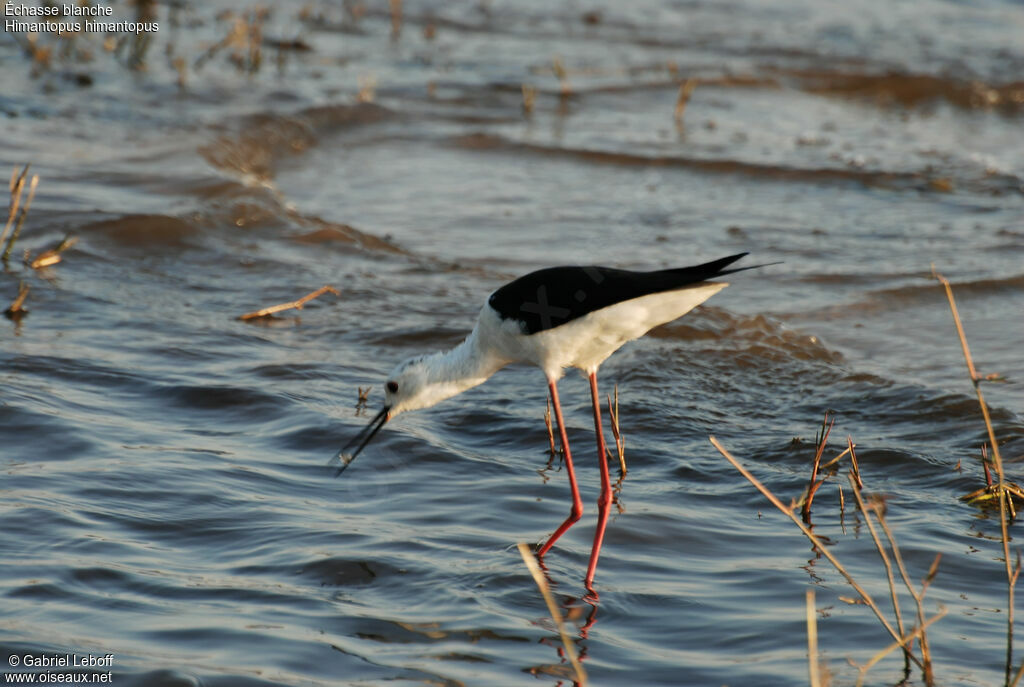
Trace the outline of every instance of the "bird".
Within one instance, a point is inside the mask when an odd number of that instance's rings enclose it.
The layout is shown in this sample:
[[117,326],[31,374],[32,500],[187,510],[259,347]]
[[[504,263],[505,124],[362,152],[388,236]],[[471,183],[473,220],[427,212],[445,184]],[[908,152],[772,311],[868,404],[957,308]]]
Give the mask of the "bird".
[[709,279],[763,266],[728,267],[748,254],[742,253],[697,265],[651,271],[635,271],[599,266],[562,266],[539,269],[494,290],[481,309],[475,327],[462,342],[450,350],[411,357],[398,364],[386,379],[384,407],[332,458],[339,476],[357,457],[385,424],[403,412],[427,408],[483,383],[503,367],[513,363],[528,363],[539,367],[545,375],[557,425],[572,501],[570,514],[535,552],[541,561],[558,539],[582,517],[583,507],[556,385],[567,368],[576,368],[589,378],[601,487],[597,502],[598,517],[584,584],[591,591],[609,515],[612,494],[603,433],[597,379],[598,367],[626,342],[639,338],[656,326],[676,320],[730,284]]

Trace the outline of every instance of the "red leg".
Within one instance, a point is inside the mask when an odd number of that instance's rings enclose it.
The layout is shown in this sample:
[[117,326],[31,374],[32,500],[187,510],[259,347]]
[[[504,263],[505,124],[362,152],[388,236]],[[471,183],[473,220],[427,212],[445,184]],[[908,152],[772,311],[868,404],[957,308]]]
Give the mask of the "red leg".
[[596,372],[589,375],[593,405],[593,411],[597,440],[601,481],[601,492],[597,502],[598,506],[598,519],[587,573],[584,583],[589,590],[592,584],[608,519],[612,497],[606,447],[603,434],[600,412],[600,400],[597,387]]
[[583,506],[579,492],[575,475],[565,427],[559,401],[556,382],[549,380],[549,388],[553,404],[561,441],[566,468],[572,493],[573,503],[571,511],[568,517],[537,552],[538,557],[545,555],[559,537],[581,518]]

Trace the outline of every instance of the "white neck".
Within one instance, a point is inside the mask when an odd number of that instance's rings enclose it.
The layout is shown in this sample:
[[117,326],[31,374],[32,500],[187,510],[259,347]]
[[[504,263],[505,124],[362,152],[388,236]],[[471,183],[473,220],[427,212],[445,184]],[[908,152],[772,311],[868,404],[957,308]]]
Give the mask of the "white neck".
[[420,407],[428,407],[484,382],[509,362],[484,349],[480,344],[478,329],[474,329],[462,343],[450,350],[434,353],[423,358],[421,362],[425,373],[424,391],[416,404]]

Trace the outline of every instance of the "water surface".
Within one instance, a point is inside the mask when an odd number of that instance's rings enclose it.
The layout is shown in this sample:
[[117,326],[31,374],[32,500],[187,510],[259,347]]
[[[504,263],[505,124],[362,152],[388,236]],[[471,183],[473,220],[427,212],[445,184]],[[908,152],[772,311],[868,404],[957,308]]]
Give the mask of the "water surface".
[[[542,373],[515,366],[454,400],[394,422],[338,481],[325,463],[381,404],[384,375],[403,357],[459,343],[489,292],[518,275],[548,265],[594,263],[641,269],[686,265],[744,251],[775,266],[740,274],[704,307],[624,348],[601,368],[602,391],[618,386],[628,464],[596,577],[597,603],[583,589],[598,486],[587,383],[573,372],[559,386],[587,512],[544,561],[594,684],[790,686],[807,680],[804,589],[816,590],[822,659],[840,686],[891,639],[833,569],[708,443],[714,434],[786,502],[806,485],[816,431],[827,409],[837,418],[826,456],[835,456],[852,435],[868,491],[882,493],[911,578],[922,580],[937,553],[944,555],[925,607],[949,613],[928,631],[940,684],[999,685],[1005,672],[1006,593],[998,521],[958,499],[984,484],[979,449],[987,437],[933,264],[954,283],[978,368],[1008,381],[984,386],[1010,479],[1022,482],[1021,297],[1024,291],[1023,10],[1013,2],[712,3],[653,0],[622,5],[487,2],[408,5],[397,37],[386,4],[283,3],[262,20],[229,2],[153,4],[161,29],[146,42],[37,36],[50,58],[25,53],[29,37],[7,33],[0,45],[3,169],[29,162],[42,179],[21,239],[0,280],[4,305],[29,283],[28,316],[0,327],[0,459],[3,470],[0,648],[5,656],[114,653],[113,682],[120,685],[567,684],[572,680],[543,602],[514,545],[543,540],[570,508],[565,473],[547,453]],[[840,515],[837,476],[817,493],[814,529],[887,610],[885,574],[847,487]],[[327,283],[341,291],[262,323],[241,322],[238,315],[299,297]],[[71,233],[79,239],[58,265],[34,272],[20,260]],[[897,684],[904,673],[895,654],[870,672],[871,684]],[[681,121],[672,117],[681,81],[697,84]],[[523,113],[522,85],[537,89],[532,113]],[[357,409],[358,388],[371,386],[367,410]],[[137,9],[114,2],[115,16],[133,18]]]

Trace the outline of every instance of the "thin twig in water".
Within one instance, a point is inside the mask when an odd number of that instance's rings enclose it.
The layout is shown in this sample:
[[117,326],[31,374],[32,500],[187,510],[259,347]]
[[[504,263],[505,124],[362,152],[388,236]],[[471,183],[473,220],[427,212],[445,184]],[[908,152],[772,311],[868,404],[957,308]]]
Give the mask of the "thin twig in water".
[[392,39],[396,39],[401,35],[402,21],[402,0],[390,0],[391,32]]
[[544,418],[549,440],[549,454],[552,459],[557,453],[555,446],[551,410],[550,399],[546,399],[546,408]]
[[808,484],[806,497],[803,504],[802,515],[804,522],[810,522],[811,506],[815,493],[825,480],[817,480],[817,477],[822,456],[829,435],[835,422],[834,414],[830,421],[828,412],[826,412],[823,421],[821,431],[817,438],[816,451],[813,459],[811,476]]
[[532,113],[534,109],[537,91],[535,86],[523,83],[521,87],[522,91],[522,109],[525,116],[529,117]]
[[813,588],[806,589],[806,618],[808,642],[808,663],[810,683],[811,687],[821,687],[820,673],[818,663],[818,647],[817,628],[815,606],[815,593]]
[[[812,543],[832,564],[860,596],[864,603],[870,607],[887,632],[897,641],[903,643],[902,639],[884,616],[874,600],[850,574],[823,542],[808,529],[806,525],[765,486],[735,459],[719,442],[714,436],[708,438],[718,451],[779,510],[789,517]],[[910,658],[920,667],[924,668],[919,659],[911,654]]]
[[358,396],[356,407],[357,409],[361,409],[367,405],[369,392],[371,391],[372,387],[368,387],[364,388],[360,386],[357,386]]
[[1006,682],[1009,683],[1012,664],[1013,630],[1014,626],[1014,588],[1016,580],[1010,558],[1007,510],[1009,497],[1004,473],[1002,460],[988,408],[983,396],[980,384],[981,380],[973,363],[962,322],[958,312],[950,282],[936,271],[933,264],[933,277],[943,285],[954,321],[971,382],[974,387],[987,430],[998,479],[1001,536],[1006,574],[1008,583],[1007,626]]
[[848,449],[851,456],[852,474],[856,482],[857,488],[862,489],[864,488],[863,482],[860,475],[859,465],[855,451],[855,446],[850,436],[848,436]]
[[1017,687],[1020,683],[1021,679],[1024,674],[1024,662],[1022,662],[1015,675],[1011,683],[1010,682],[1010,687]]
[[19,175],[17,167],[13,167],[11,180],[9,186],[10,199],[9,204],[9,215],[4,229],[0,236],[0,246],[2,246],[11,228],[17,214],[20,204],[24,183],[30,164],[26,164]]
[[[849,473],[848,477],[859,509],[863,515],[870,534],[885,568],[893,607],[900,636],[906,635],[899,605],[894,576],[890,559],[878,535],[869,511],[864,502],[857,480],[853,475]],[[882,514],[880,509],[874,509],[877,517],[881,520]],[[905,646],[904,651],[909,654],[910,648]]]
[[375,74],[357,75],[358,92],[357,95],[357,102],[364,103],[370,103],[374,101],[377,82]]
[[24,282],[19,282],[19,292],[17,296],[12,302],[10,306],[3,313],[11,319],[15,319],[19,318],[28,312],[23,305],[26,298],[29,292],[29,286]]
[[[849,447],[845,449],[835,457],[820,466],[822,470],[829,468],[837,464],[840,460],[846,456],[852,451]],[[856,446],[855,444],[852,446]]]
[[905,648],[918,634],[923,635],[928,626],[932,624],[946,615],[948,609],[942,608],[937,614],[923,623],[920,627],[913,630],[908,634],[889,645],[877,654],[863,666],[859,666],[859,672],[858,679],[856,683],[857,687],[861,687],[865,676],[868,670],[893,651],[901,647]]
[[571,641],[564,625],[563,619],[545,578],[538,565],[536,559],[527,544],[520,542],[517,547],[527,567],[534,579],[545,601],[552,619],[559,633],[567,655],[576,674],[578,685],[585,686],[587,681],[587,676],[578,658],[574,645]]
[[690,98],[697,85],[697,80],[694,78],[689,78],[680,85],[674,112],[674,119],[677,125],[682,124],[684,113]]
[[60,263],[62,259],[61,254],[77,243],[77,238],[69,235],[53,248],[42,251],[38,256],[28,262],[29,266],[34,269],[38,269]]
[[618,389],[616,384],[614,388],[614,404],[611,397],[606,395],[609,409],[610,420],[616,447],[620,466],[620,476],[625,476],[627,473],[627,468],[624,456],[624,449],[625,441],[620,429],[619,418]]
[[[923,603],[923,598],[937,571],[942,554],[937,554],[922,584],[920,594],[915,590],[907,572],[897,543],[882,513],[876,510],[879,523],[886,535],[904,583],[915,602],[917,613],[917,621],[919,626],[925,626],[925,613]],[[922,630],[920,639],[921,655],[925,668],[925,684],[933,684],[934,678],[932,673],[931,656],[926,634]]]
[[21,174],[16,176],[12,175],[11,191],[11,206],[8,220],[2,236],[6,236],[16,214],[18,218],[1,258],[5,263],[9,258],[10,254],[19,235],[35,194],[39,179],[39,175],[33,175],[25,202],[18,213],[18,207],[29,165],[26,165]]
[[277,312],[290,309],[302,309],[305,304],[325,293],[329,292],[335,295],[340,295],[339,291],[333,287],[326,285],[318,289],[297,300],[272,306],[240,316],[239,320],[248,320],[265,317]]
[[560,97],[563,99],[567,98],[572,92],[572,88],[568,80],[568,74],[562,62],[560,57],[556,55],[552,61],[552,68],[559,81],[560,87]]

